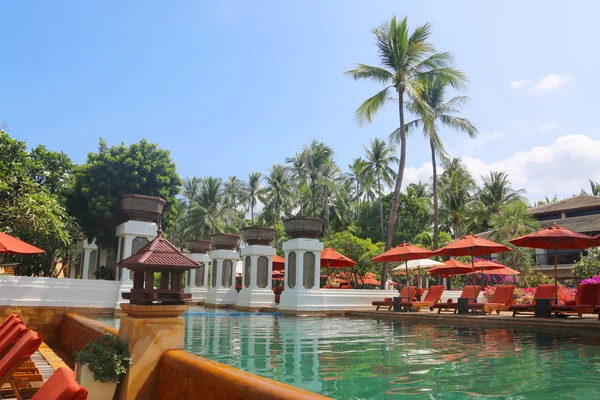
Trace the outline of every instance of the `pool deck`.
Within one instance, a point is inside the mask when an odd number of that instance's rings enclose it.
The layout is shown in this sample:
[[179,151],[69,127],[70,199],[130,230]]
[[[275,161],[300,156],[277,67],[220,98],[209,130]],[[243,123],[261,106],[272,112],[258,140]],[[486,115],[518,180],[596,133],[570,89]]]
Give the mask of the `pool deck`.
[[463,325],[489,327],[532,328],[548,330],[578,330],[595,331],[600,334],[600,322],[597,315],[589,314],[584,314],[581,319],[576,316],[571,316],[567,318],[538,318],[528,315],[518,315],[514,318],[511,312],[501,312],[499,315],[494,313],[491,315],[462,315],[447,313],[442,313],[438,314],[437,311],[422,310],[419,312],[396,312],[384,310],[374,311],[356,310],[358,311],[349,311],[344,314],[348,317],[361,318],[371,318],[385,320],[400,321],[423,322],[435,324]]

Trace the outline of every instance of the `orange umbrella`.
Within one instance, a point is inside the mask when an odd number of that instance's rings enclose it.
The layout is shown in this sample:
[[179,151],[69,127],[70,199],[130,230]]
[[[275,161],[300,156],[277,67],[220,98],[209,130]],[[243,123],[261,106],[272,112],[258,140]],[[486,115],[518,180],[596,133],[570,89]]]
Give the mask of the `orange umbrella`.
[[[438,275],[443,278],[451,278],[456,275],[462,275],[470,273],[472,269],[469,265],[461,262],[453,258],[450,259],[444,262],[443,265],[437,266],[428,270],[428,273],[433,276]],[[450,282],[450,287],[452,286],[452,282]]]
[[500,268],[487,270],[483,273],[485,274],[498,275],[518,275],[521,273],[520,272],[505,266],[501,266]]
[[436,255],[451,256],[471,256],[472,276],[474,292],[474,298],[475,296],[475,256],[487,255],[489,254],[505,252],[511,250],[507,246],[482,238],[476,235],[471,234],[463,237],[434,252]]
[[285,268],[285,260],[284,258],[277,255],[274,255],[272,260],[273,266],[273,271],[283,271]]
[[338,252],[330,247],[326,247],[321,253],[321,267],[333,268],[350,267],[356,265],[356,262]]
[[[407,261],[431,257],[434,252],[405,242],[404,243],[393,248],[371,259],[374,261],[379,262],[404,262],[405,264],[406,275],[408,278],[408,268]],[[409,285],[408,295],[410,299],[410,287]],[[387,277],[382,277],[382,279],[387,279]]]
[[45,253],[45,251],[20,240],[9,235],[5,233],[0,232],[0,253],[20,255],[29,254],[40,254]]
[[381,282],[377,280],[374,278],[375,274],[373,273],[370,273],[366,274],[363,280],[363,284],[380,285]]
[[540,230],[531,234],[514,239],[508,241],[515,246],[523,247],[545,249],[554,249],[554,273],[556,298],[558,293],[557,268],[557,262],[556,253],[557,249],[564,249],[583,250],[590,247],[595,247],[600,245],[597,239],[580,233],[573,232],[569,230],[553,224],[552,226]]

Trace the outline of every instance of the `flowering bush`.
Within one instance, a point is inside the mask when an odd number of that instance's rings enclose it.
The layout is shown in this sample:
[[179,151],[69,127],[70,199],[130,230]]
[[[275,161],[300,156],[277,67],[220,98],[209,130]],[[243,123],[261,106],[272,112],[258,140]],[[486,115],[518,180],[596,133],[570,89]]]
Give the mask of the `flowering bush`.
[[600,284],[600,274],[594,276],[593,277],[582,280],[581,283],[584,284],[593,283]]
[[534,297],[535,293],[535,289],[533,288],[520,288],[516,289],[513,295],[513,299],[515,299],[516,304],[529,304],[533,302]]
[[[534,298],[535,292],[535,288],[517,288],[513,294],[513,299],[515,303],[520,304],[527,304],[532,303]],[[558,294],[558,300],[559,304],[564,304],[566,300],[571,300],[575,298],[576,289],[571,289],[565,286],[559,285]],[[495,292],[496,288],[495,286],[487,286],[484,290],[484,295],[487,301],[491,301],[492,297]]]

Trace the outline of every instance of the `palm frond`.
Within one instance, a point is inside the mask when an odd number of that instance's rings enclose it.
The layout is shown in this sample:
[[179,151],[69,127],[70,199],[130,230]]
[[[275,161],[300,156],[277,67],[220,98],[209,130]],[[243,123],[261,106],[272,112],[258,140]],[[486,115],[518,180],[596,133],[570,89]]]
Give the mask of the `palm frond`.
[[372,118],[381,108],[385,103],[388,98],[389,91],[392,86],[387,87],[361,104],[361,106],[357,109],[355,114],[357,120],[363,125],[365,121],[372,122]]
[[392,73],[383,68],[361,64],[357,64],[357,68],[349,71],[345,72],[346,75],[351,76],[354,80],[365,79],[376,82],[384,84],[388,84],[392,81],[393,77]]

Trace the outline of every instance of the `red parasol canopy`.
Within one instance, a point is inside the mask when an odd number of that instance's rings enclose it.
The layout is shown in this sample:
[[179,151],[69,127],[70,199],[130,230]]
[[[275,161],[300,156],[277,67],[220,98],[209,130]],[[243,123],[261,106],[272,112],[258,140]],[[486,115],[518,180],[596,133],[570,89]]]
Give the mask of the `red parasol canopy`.
[[428,273],[433,276],[439,275],[445,278],[450,277],[456,275],[461,275],[473,272],[472,271],[472,267],[453,258],[451,258],[442,264],[444,265],[437,266],[429,269]]
[[373,273],[367,273],[363,279],[363,284],[380,285],[380,281],[379,281],[374,278],[375,274]]
[[481,270],[486,270],[487,274],[487,270],[494,269],[499,269],[505,267],[504,265],[497,262],[484,259],[480,259],[474,262],[474,264],[476,269]]
[[285,260],[284,258],[274,254],[272,262],[273,264],[273,271],[283,271],[285,268]]
[[327,246],[321,253],[321,267],[333,268],[350,267],[356,265],[356,262],[349,258],[341,254],[332,248]]
[[518,275],[521,273],[520,272],[505,266],[501,266],[500,268],[494,269],[486,270],[483,272],[484,274],[497,275]]
[[9,254],[19,255],[32,254],[41,254],[46,252],[41,249],[20,240],[14,237],[0,231],[0,253]]
[[471,256],[472,268],[472,275],[474,294],[475,298],[475,263],[474,258],[477,256],[505,252],[511,250],[507,246],[482,238],[476,235],[471,234],[463,237],[434,252],[436,255],[453,256]]
[[558,290],[556,249],[562,249],[583,250],[590,247],[600,246],[598,240],[585,234],[577,233],[553,224],[552,226],[540,230],[531,234],[514,239],[508,241],[515,246],[542,249],[554,249],[554,266],[555,290],[557,296]]

